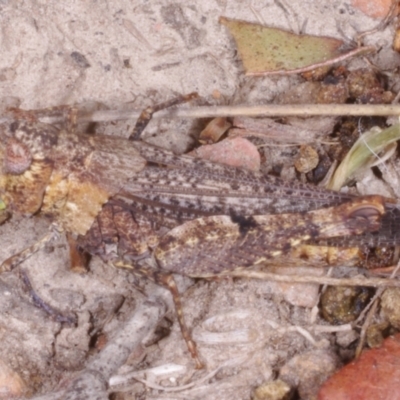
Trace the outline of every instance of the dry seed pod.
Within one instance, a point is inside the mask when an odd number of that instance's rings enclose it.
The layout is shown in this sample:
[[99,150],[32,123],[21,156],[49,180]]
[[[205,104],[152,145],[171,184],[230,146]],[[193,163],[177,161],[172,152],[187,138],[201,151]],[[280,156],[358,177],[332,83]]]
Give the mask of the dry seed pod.
[[382,294],[381,301],[381,306],[382,310],[389,321],[396,329],[400,329],[400,290],[396,288],[389,288]]
[[393,42],[393,48],[396,52],[400,52],[400,27],[397,27],[394,35]]
[[255,389],[253,395],[253,400],[289,400],[291,396],[292,391],[290,385],[283,381],[278,379],[278,380],[273,381],[265,383]]
[[231,126],[231,123],[228,122],[226,118],[218,117],[210,121],[200,134],[199,142],[203,144],[209,144],[216,143]]
[[301,146],[299,154],[297,159],[294,164],[296,169],[301,173],[307,173],[314,169],[318,165],[319,159],[318,154],[315,149],[310,146],[306,145],[307,146]]

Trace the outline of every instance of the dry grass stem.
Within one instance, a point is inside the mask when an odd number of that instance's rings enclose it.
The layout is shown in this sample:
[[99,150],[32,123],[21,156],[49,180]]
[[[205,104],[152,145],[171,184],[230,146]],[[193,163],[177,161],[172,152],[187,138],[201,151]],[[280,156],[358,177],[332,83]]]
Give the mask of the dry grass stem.
[[358,277],[350,278],[333,278],[325,276],[311,276],[289,275],[280,275],[269,272],[253,271],[237,270],[223,275],[234,277],[258,279],[269,280],[278,282],[301,283],[315,283],[323,285],[340,286],[356,286],[379,287],[400,287],[400,280],[379,278],[362,278]]

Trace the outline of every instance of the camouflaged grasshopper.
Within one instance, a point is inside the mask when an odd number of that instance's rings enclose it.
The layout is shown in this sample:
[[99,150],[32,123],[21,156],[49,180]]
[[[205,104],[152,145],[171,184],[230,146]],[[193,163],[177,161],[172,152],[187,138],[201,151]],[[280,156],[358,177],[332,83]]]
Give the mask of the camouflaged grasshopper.
[[[24,118],[10,120],[0,124],[0,195],[9,212],[28,216],[39,213],[48,217],[72,237],[81,249],[111,261],[117,266],[130,266],[135,274],[148,277],[170,289],[173,296],[182,333],[198,368],[202,365],[194,343],[184,322],[180,299],[172,274],[176,273],[193,277],[210,278],[236,269],[271,263],[279,256],[287,261],[300,258],[306,263],[313,265],[313,257],[318,251],[317,264],[337,261],[330,248],[309,246],[323,239],[344,238],[347,242],[345,259],[357,262],[361,257],[358,248],[350,248],[350,237],[354,242],[372,246],[400,241],[395,230],[399,213],[394,201],[377,196],[359,197],[324,190],[299,183],[288,184],[277,178],[221,165],[184,155],[180,156],[138,140],[141,131],[155,110],[149,109],[142,114],[130,139],[97,135],[80,134]],[[38,243],[2,263],[1,271],[10,270],[43,246],[54,235],[50,233]],[[136,262],[153,254],[159,266],[157,270]],[[159,238],[154,228],[165,225],[173,230]]]

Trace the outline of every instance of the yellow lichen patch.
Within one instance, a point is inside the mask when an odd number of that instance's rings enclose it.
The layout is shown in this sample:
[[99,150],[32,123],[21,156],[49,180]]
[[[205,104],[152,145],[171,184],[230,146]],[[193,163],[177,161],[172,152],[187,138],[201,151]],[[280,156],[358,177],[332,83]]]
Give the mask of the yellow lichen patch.
[[90,227],[103,206],[109,199],[110,193],[96,184],[90,176],[81,177],[71,174],[67,177],[58,173],[54,173],[46,190],[45,197],[43,201],[42,213],[50,215],[58,220],[67,231],[71,233],[84,235]]
[[64,176],[58,173],[54,172],[52,175],[46,190],[42,206],[42,213],[54,216],[59,215],[64,206],[67,199],[68,191],[68,179]]
[[291,249],[289,253],[286,256],[284,262],[288,264],[288,259],[292,259],[294,264],[300,264],[310,266],[319,266],[327,264],[331,266],[346,265],[358,265],[362,260],[362,255],[359,248],[353,247],[346,248],[305,244],[301,244],[301,245]]
[[104,203],[108,201],[110,194],[99,186],[89,180],[85,182],[75,178],[74,176],[70,176],[68,182],[68,196],[63,209],[61,211],[60,219],[64,228],[71,233],[84,235],[92,225],[94,220],[100,211]]

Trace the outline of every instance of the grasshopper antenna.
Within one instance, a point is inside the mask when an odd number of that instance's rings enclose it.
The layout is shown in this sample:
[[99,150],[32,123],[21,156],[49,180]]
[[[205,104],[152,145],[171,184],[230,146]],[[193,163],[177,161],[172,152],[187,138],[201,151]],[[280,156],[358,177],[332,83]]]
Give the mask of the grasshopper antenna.
[[140,140],[141,133],[142,133],[152,118],[153,114],[158,111],[193,100],[199,98],[198,92],[194,92],[186,95],[180,95],[176,97],[165,102],[154,105],[147,108],[142,111],[130,136],[129,135],[129,140],[134,140],[132,141]]

